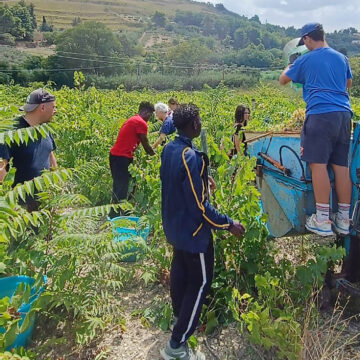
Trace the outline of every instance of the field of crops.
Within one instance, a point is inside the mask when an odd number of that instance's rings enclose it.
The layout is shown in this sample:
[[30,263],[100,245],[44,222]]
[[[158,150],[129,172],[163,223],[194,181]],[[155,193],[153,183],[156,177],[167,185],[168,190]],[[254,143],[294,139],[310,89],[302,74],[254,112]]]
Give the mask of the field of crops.
[[[202,315],[200,329],[190,344],[202,343],[199,338],[210,337],[221,328],[233,327],[237,338],[246,337],[248,348],[241,350],[244,359],[268,358],[297,359],[302,355],[309,353],[304,359],[350,359],[357,355],[359,343],[341,333],[342,320],[326,328],[324,340],[319,334],[324,325],[313,300],[314,292],[322,283],[328,265],[337,265],[344,252],[328,244],[314,244],[303,238],[295,254],[280,250],[267,240],[267,233],[260,212],[253,171],[255,160],[239,155],[229,159],[227,154],[232,147],[233,120],[235,107],[242,103],[252,107],[249,130],[278,130],[301,127],[304,105],[298,92],[291,89],[282,90],[272,85],[262,85],[248,92],[231,90],[220,86],[215,89],[207,88],[200,92],[126,92],[120,88],[115,91],[100,91],[94,88],[84,90],[64,88],[56,91],[57,113],[50,128],[41,129],[54,133],[59,168],[21,186],[11,189],[14,172],[10,172],[0,187],[0,276],[26,275],[35,278],[38,286],[43,286],[43,275],[47,276],[46,285],[20,328],[16,306],[29,296],[29,288],[18,289],[17,297],[0,299],[0,326],[5,327],[5,333],[0,335],[0,359],[6,358],[1,353],[28,324],[37,315],[34,341],[28,350],[18,350],[19,358],[46,359],[158,359],[148,354],[125,352],[124,348],[115,345],[115,339],[110,343],[104,335],[111,332],[124,339],[131,330],[133,319],[137,319],[143,332],[156,332],[158,339],[168,328],[172,317],[168,294],[168,273],[171,257],[161,226],[159,169],[161,148],[157,148],[155,156],[149,158],[142,149],[138,148],[131,170],[133,180],[131,200],[124,205],[129,213],[140,217],[140,226],[150,226],[150,234],[146,243],[138,241],[144,257],[136,263],[124,263],[124,245],[112,241],[111,226],[105,218],[110,209],[111,187],[108,153],[122,122],[135,113],[140,101],[165,102],[173,95],[181,103],[192,102],[200,108],[203,125],[206,132],[212,175],[218,185],[212,199],[213,205],[223,213],[241,221],[247,230],[243,239],[239,240],[224,232],[214,234],[216,262],[214,279],[208,304]],[[0,140],[22,142],[30,135],[6,133],[8,126],[31,89],[17,86],[0,86]],[[23,196],[37,192],[42,204],[40,210],[29,215],[18,205]],[[216,357],[210,351],[208,359],[238,359],[240,352],[234,348],[229,354]],[[149,125],[151,143],[156,139],[159,126],[154,119]],[[357,120],[360,114],[360,98],[352,100]],[[314,345],[328,341],[336,333],[342,341],[332,341],[324,347]],[[145,304],[141,298],[151,294],[151,302]],[[142,296],[129,297],[131,293],[141,292]],[[154,354],[158,354],[156,347],[164,345],[156,343]]]

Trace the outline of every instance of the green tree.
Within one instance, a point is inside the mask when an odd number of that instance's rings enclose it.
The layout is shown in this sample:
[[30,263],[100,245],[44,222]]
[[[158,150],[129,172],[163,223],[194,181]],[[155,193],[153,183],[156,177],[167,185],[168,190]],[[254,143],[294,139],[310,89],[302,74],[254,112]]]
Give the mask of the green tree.
[[165,27],[166,23],[166,17],[164,13],[157,11],[153,14],[152,19],[152,21],[156,26],[161,27]]
[[201,26],[202,21],[204,17],[204,14],[200,13],[196,13],[189,11],[176,10],[174,20],[176,23],[180,23],[186,26],[189,25]]
[[26,5],[25,1],[20,1],[19,3],[10,8],[11,12],[12,12],[13,16],[19,18],[21,22],[21,26],[23,30],[23,38],[27,40],[29,40],[32,38],[34,30],[36,29],[36,24],[33,5],[31,7]]
[[255,27],[249,27],[246,31],[247,37],[249,40],[249,42],[255,45],[259,45],[261,41],[261,33],[259,29]]
[[360,96],[360,55],[359,55],[350,59],[350,64],[352,71],[353,76],[353,80],[351,90],[351,94],[355,96]]
[[277,48],[281,47],[282,43],[278,36],[275,34],[268,32],[264,32],[261,38],[262,45],[263,44],[265,48],[266,49]]
[[248,45],[249,41],[249,40],[246,33],[244,29],[240,28],[238,28],[234,33],[234,48],[239,49],[244,48]]
[[[102,23],[94,22],[85,22],[65,31],[57,36],[55,41],[56,45],[56,55],[49,57],[48,62],[48,67],[55,69],[77,69],[81,70],[85,68],[87,73],[91,73],[99,75],[110,75],[120,71],[120,66],[115,64],[119,62],[118,55],[122,53],[121,45],[115,34]],[[73,75],[72,71],[63,71],[58,73],[52,73],[53,79],[58,85],[66,84],[73,85]]]
[[36,29],[37,25],[35,13],[35,7],[33,3],[30,3],[28,7],[30,15],[32,19],[33,28]]
[[182,42],[176,46],[172,47],[167,54],[167,59],[175,63],[179,63],[184,64],[190,67],[197,63],[206,63],[211,53],[211,51],[206,46],[197,39],[190,39],[192,40]]
[[124,55],[132,57],[138,55],[143,55],[144,51],[143,47],[142,46],[138,41],[134,35],[134,33],[128,33],[126,34],[122,33],[122,34],[118,36],[122,51]]
[[0,33],[8,33],[18,38],[22,37],[24,32],[21,25],[21,20],[17,17],[14,16],[12,12],[8,6],[0,6]]
[[43,16],[42,25],[40,27],[40,31],[43,32],[51,32],[53,31],[53,27],[52,25],[48,25],[46,20],[45,16]]
[[205,35],[211,35],[215,33],[216,19],[215,21],[214,16],[208,15],[206,15],[203,19],[201,24],[202,26],[204,36]]

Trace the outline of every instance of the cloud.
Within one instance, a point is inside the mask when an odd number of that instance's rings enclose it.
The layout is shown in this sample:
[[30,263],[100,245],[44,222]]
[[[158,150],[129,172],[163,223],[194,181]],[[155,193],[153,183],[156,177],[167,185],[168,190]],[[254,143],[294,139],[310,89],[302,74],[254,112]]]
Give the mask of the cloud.
[[337,0],[241,0],[210,0],[213,4],[222,2],[226,8],[237,13],[250,17],[257,15],[260,17],[261,21],[283,26],[294,26],[300,28],[304,23],[315,21],[322,23],[325,30],[329,32],[352,27],[359,29],[360,7],[355,4],[356,0],[343,0],[340,2]]

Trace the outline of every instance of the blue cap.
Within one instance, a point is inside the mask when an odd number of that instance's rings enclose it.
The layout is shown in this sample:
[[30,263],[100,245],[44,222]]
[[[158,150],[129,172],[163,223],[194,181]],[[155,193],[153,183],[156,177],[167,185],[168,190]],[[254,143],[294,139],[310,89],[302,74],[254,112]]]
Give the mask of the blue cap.
[[301,37],[299,41],[297,46],[305,45],[304,44],[303,37],[316,30],[323,30],[323,28],[321,24],[319,23],[313,22],[315,23],[309,23],[304,25],[301,30]]

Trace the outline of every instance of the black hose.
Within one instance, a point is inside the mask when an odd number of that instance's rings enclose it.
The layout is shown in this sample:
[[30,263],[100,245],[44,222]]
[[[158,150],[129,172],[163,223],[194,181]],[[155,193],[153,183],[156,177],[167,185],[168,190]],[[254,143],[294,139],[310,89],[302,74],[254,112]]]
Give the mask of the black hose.
[[282,154],[282,152],[283,148],[287,148],[289,150],[294,154],[298,161],[300,165],[302,172],[302,176],[300,180],[305,181],[306,183],[305,171],[304,167],[300,158],[296,152],[290,147],[286,145],[282,145],[279,150],[280,163],[283,167]]

